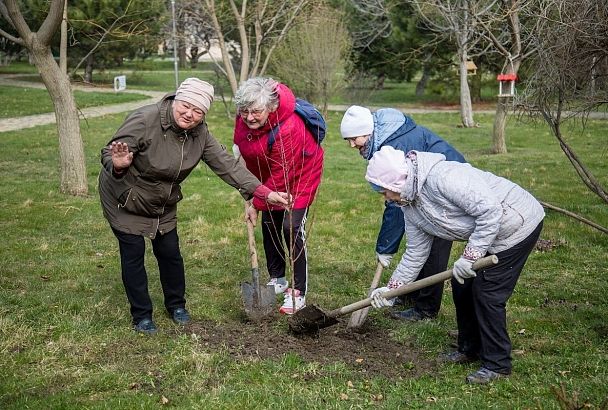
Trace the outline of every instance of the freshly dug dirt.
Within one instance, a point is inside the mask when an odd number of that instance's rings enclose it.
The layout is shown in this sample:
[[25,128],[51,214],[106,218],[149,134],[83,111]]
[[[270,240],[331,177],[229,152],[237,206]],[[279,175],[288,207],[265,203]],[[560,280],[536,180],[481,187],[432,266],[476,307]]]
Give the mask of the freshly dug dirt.
[[286,319],[280,318],[272,322],[252,323],[232,323],[218,324],[214,322],[195,321],[182,330],[186,333],[196,335],[202,348],[211,352],[223,351],[236,358],[251,358],[280,360],[286,353],[297,354],[302,360],[326,365],[340,362],[361,375],[410,378],[433,373],[437,365],[437,361],[425,359],[413,345],[396,342],[385,329],[375,328],[368,323],[356,332],[346,329],[347,320],[329,328],[323,329],[314,335],[295,335],[289,332]]

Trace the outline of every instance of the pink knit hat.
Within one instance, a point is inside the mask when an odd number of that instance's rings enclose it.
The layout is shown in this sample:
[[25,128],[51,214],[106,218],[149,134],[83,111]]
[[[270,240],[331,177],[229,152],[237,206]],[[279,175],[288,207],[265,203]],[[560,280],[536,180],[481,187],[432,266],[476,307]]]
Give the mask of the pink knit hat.
[[408,170],[405,155],[403,151],[397,150],[390,146],[384,146],[372,156],[368,164],[365,179],[372,184],[380,187],[397,193],[401,193],[405,187]]
[[208,111],[214,97],[214,87],[210,84],[197,78],[191,77],[193,78],[188,78],[181,83],[176,92],[175,96],[175,100],[183,101],[193,105],[201,109],[206,114]]

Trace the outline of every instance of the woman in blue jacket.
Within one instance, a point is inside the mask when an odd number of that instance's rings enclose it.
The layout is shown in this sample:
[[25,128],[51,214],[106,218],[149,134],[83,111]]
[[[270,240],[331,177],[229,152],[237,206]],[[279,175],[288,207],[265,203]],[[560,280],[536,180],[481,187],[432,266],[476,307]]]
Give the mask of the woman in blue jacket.
[[[387,108],[380,109],[373,113],[365,107],[353,105],[345,112],[341,124],[341,135],[353,148],[357,148],[364,159],[369,161],[375,152],[384,146],[390,146],[405,153],[414,150],[422,152],[431,152],[443,154],[448,161],[466,162],[462,154],[430,130],[415,123],[413,119],[395,109]],[[383,267],[388,267],[393,256],[397,251],[405,231],[405,225],[400,208],[392,202],[387,200],[376,245],[376,257]],[[411,308],[393,313],[393,317],[408,321],[415,321],[436,317],[440,308],[443,290],[443,283],[420,290],[410,297],[415,305]],[[452,245],[451,241],[435,237],[432,246],[430,255],[417,278],[421,279],[446,270]]]

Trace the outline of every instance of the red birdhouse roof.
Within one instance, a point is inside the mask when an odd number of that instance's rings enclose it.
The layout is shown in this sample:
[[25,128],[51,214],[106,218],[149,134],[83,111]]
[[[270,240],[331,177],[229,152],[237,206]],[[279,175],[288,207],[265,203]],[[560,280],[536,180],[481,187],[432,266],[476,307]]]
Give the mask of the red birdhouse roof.
[[497,76],[497,80],[500,81],[516,81],[517,79],[517,75],[515,74],[500,74]]

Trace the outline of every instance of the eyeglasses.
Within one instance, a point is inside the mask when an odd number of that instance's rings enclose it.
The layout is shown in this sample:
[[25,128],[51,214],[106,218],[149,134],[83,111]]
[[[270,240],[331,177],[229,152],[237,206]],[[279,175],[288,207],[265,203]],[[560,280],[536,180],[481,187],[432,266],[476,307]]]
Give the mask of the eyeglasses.
[[264,109],[241,109],[240,108],[239,113],[240,116],[245,118],[249,116],[250,114],[254,117],[258,117],[262,115],[265,111]]

